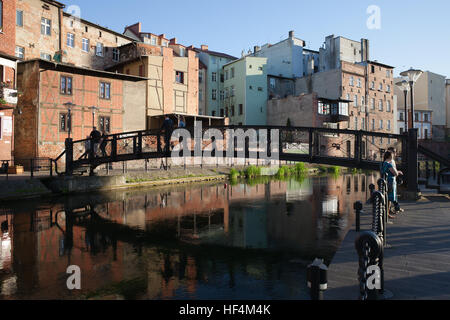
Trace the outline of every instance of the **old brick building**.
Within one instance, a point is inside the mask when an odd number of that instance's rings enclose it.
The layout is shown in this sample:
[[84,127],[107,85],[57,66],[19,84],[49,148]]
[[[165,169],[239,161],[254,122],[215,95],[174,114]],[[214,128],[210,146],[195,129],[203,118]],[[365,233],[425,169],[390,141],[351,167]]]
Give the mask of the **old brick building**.
[[173,48],[162,46],[152,45],[144,43],[138,43],[134,44],[130,44],[120,47],[122,62],[107,70],[121,73],[142,76],[148,78],[145,94],[146,98],[147,118],[147,128],[159,128],[164,115],[175,115],[194,116],[198,115],[198,82],[199,62],[194,51],[188,50],[184,52],[184,56],[180,56]]
[[120,53],[118,47],[133,41],[133,39],[119,33],[80,18],[63,11],[65,5],[59,2],[50,0],[24,0],[17,2],[17,15],[21,17],[16,30],[16,54],[19,58],[28,60],[38,58],[59,62],[69,63],[82,67],[98,69],[102,70],[107,67],[120,61]]
[[[15,157],[18,163],[22,159],[47,158],[56,158],[64,149],[64,141],[70,135],[75,140],[85,139],[95,126],[101,131],[108,133],[139,130],[145,126],[145,103],[144,96],[139,94],[145,90],[145,79],[140,77],[118,74],[102,71],[77,67],[67,64],[55,64],[39,58],[19,63],[18,72],[18,84],[24,91],[18,103],[18,114],[15,119]],[[70,111],[71,125],[69,119],[69,107],[66,103],[73,103]]]
[[1,0],[0,3],[0,160],[11,160],[11,156],[13,145],[13,113],[15,105],[17,101],[16,80],[16,58],[14,57],[15,41],[15,24],[16,0]]

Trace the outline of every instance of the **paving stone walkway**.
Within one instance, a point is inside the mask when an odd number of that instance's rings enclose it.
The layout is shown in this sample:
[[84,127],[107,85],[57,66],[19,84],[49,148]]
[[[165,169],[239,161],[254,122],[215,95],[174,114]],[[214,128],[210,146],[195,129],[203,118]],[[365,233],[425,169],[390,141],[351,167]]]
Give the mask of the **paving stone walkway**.
[[[426,300],[450,300],[450,196],[426,194],[422,200],[402,203],[405,212],[398,217],[393,224],[388,225],[387,241],[391,248],[385,249],[385,288],[393,294],[393,300],[409,300],[413,299]],[[358,257],[354,245],[355,238],[357,234],[353,228],[347,235],[331,263],[328,274],[329,282],[329,288],[323,296],[328,300],[349,300],[358,299],[359,295],[358,270]],[[369,230],[371,221],[369,205],[366,214],[362,216],[361,230]]]

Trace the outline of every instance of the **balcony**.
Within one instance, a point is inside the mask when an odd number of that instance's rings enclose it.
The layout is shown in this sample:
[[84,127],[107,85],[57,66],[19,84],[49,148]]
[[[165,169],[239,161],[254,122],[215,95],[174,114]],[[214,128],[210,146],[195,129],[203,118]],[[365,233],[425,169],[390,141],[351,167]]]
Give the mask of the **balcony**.
[[5,101],[7,105],[16,105],[18,100],[17,90],[8,88],[0,86],[0,99],[4,100]]

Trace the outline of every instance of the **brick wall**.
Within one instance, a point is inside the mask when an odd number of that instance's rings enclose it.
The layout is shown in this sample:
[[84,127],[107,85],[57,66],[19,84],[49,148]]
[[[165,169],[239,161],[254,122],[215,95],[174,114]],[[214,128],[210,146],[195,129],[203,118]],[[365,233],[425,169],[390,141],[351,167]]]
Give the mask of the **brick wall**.
[[[22,113],[16,118],[16,135],[15,146],[17,157],[22,158],[56,158],[64,149],[64,144],[69,132],[61,127],[61,115],[68,114],[68,109],[64,104],[70,102],[74,104],[71,110],[72,118],[71,138],[75,140],[82,140],[89,136],[94,124],[100,131],[99,117],[108,117],[110,121],[110,133],[124,132],[123,116],[125,111],[124,104],[124,83],[136,83],[132,81],[124,80],[103,73],[97,76],[85,73],[83,69],[65,67],[63,71],[61,65],[56,69],[51,68],[49,62],[39,61],[30,61],[19,64],[19,90],[24,90],[24,95],[20,97],[18,105]],[[61,94],[60,83],[63,76],[72,78],[72,95]],[[110,83],[111,87],[110,99],[100,99],[100,82]],[[84,153],[84,144],[79,143],[75,148],[75,154]],[[132,85],[133,90],[127,90],[132,94],[136,94],[136,90],[141,91],[145,87]],[[91,105],[99,108],[93,120]],[[140,115],[135,113],[135,117],[145,118],[145,111],[143,107]]]
[[13,56],[15,53],[15,29],[16,21],[15,23],[16,11],[16,0],[3,0],[3,24],[0,28],[1,28],[0,37],[0,52]]

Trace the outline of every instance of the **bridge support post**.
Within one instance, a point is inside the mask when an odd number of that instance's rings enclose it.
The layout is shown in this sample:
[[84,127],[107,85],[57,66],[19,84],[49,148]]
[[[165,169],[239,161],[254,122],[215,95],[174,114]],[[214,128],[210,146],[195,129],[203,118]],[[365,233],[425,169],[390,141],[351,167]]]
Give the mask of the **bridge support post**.
[[355,159],[358,165],[361,163],[362,159],[362,134],[363,133],[359,132],[355,135]]
[[410,129],[408,132],[408,141],[407,174],[407,195],[406,195],[409,200],[417,200],[420,195],[418,185],[418,129]]
[[66,175],[71,176],[73,173],[73,141],[71,138],[67,138],[65,141],[66,157],[65,165],[66,169],[65,171]]

